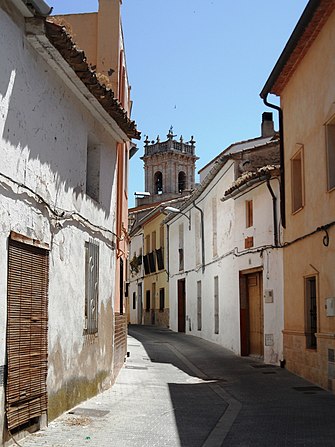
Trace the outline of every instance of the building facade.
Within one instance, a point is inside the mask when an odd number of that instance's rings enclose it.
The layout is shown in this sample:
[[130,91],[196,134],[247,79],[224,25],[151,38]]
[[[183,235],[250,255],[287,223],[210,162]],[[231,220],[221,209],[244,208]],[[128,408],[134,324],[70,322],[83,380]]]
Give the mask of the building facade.
[[220,344],[239,355],[250,355],[264,359],[265,363],[279,364],[283,359],[282,348],[283,308],[282,285],[282,257],[279,245],[280,224],[278,219],[274,219],[279,210],[279,187],[278,178],[279,144],[278,137],[274,132],[271,114],[263,114],[263,128],[270,120],[273,132],[265,132],[261,137],[233,144],[201,170],[206,174],[200,185],[181,208],[179,214],[171,215],[165,220],[169,233],[168,260],[170,311],[170,326],[173,330],[192,334]]
[[[84,50],[89,65],[94,68],[100,82],[110,88],[124,110],[129,117],[131,110],[131,101],[122,28],[121,13],[122,0],[99,0],[97,12],[81,14],[72,14],[57,16],[53,20],[65,26],[69,33],[73,35],[79,47]],[[124,140],[118,143],[117,150],[117,169],[116,224],[117,244],[116,251],[117,255],[115,277],[116,288],[115,286],[114,300],[116,337],[113,341],[115,351],[120,353],[114,364],[115,374],[122,367],[124,355],[126,348],[126,314],[125,287],[128,273],[127,262],[129,238],[127,233],[128,227],[128,174],[131,143]]]
[[51,9],[43,2],[27,2],[12,0],[0,6],[1,57],[3,64],[0,74],[0,131],[1,149],[0,190],[1,228],[0,234],[1,260],[0,317],[1,351],[0,425],[3,443],[13,434],[37,428],[66,410],[112,384],[115,379],[113,342],[114,336],[114,305],[117,239],[116,203],[118,194],[117,171],[119,145],[139,136],[135,126],[88,66],[83,55],[63,28],[45,19]]
[[335,200],[335,110],[334,106],[335,90],[334,78],[335,74],[334,56],[335,46],[335,5],[333,1],[322,0],[309,2],[261,93],[262,99],[271,106],[268,94],[280,96],[280,116],[282,120],[283,144],[282,150],[283,164],[282,182],[284,186],[286,227],[284,233],[284,295],[285,299],[284,354],[287,368],[313,382],[334,391],[335,375],[334,355],[335,351],[335,278],[334,274],[335,256],[334,242]]
[[[169,327],[169,300],[167,274],[167,236],[166,229],[162,223],[165,217],[165,208],[178,206],[186,201],[195,186],[195,163],[197,159],[195,152],[195,142],[192,136],[190,142],[184,142],[183,138],[176,140],[171,127],[167,135],[167,140],[161,142],[158,136],[156,141],[149,141],[148,136],[145,141],[143,161],[145,174],[145,192],[137,194],[135,207],[128,210],[132,223],[130,234],[129,292],[129,307],[130,323],[153,325]],[[134,269],[132,263],[136,265],[140,259],[143,263],[140,268]],[[142,246],[138,247],[141,240]]]

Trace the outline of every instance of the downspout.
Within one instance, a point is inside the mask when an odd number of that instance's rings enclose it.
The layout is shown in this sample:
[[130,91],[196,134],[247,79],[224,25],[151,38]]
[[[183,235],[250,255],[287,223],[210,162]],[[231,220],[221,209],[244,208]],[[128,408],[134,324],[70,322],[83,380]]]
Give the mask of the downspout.
[[264,104],[270,108],[274,109],[278,111],[279,124],[280,150],[280,205],[281,223],[284,229],[286,227],[285,194],[285,179],[284,156],[284,141],[283,118],[283,113],[282,109],[278,106],[274,104],[268,102],[267,100],[268,92],[264,97],[262,97]]
[[277,210],[277,199],[272,188],[270,183],[270,179],[267,179],[267,186],[270,193],[272,197],[273,205],[273,216],[274,236],[274,243],[275,247],[278,247],[278,233]]
[[204,231],[204,217],[203,210],[196,205],[195,201],[193,201],[193,204],[196,209],[200,211],[201,217],[201,237],[202,255],[202,271],[204,274],[205,268],[205,250]]
[[167,270],[167,282],[169,282],[169,224],[166,224],[167,230],[167,245],[166,249],[167,257],[167,267],[166,272]]

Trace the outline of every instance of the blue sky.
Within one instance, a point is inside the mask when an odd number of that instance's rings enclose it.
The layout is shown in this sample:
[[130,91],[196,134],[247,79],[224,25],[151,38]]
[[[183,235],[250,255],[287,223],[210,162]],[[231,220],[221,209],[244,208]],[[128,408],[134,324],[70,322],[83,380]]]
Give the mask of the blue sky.
[[[259,94],[305,7],[308,0],[238,0],[234,1],[222,0],[123,0],[122,15],[129,80],[132,87],[133,110],[132,115],[142,133],[142,140],[137,143],[139,150],[130,162],[129,207],[134,206],[134,191],[144,191],[144,173],[142,160],[144,136],[148,134],[150,141],[158,136],[164,139],[171,125],[178,137],[183,136],[186,141],[193,135],[196,141],[196,152],[200,158],[197,163],[197,171],[231,143],[260,136],[261,113],[266,110]],[[96,11],[98,7],[98,0],[59,0],[53,2],[49,0],[48,4],[54,7],[54,14],[74,13]]]

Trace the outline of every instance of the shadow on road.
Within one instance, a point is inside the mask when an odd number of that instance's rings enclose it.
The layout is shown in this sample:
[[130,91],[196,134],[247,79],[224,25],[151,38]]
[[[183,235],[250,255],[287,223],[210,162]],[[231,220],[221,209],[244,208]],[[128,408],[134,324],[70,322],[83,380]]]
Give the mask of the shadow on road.
[[174,333],[167,329],[149,328],[144,329],[139,326],[129,326],[129,335],[141,342],[144,347],[151,362],[158,363],[170,364],[187,375],[185,380],[188,383],[168,383],[169,391],[181,447],[198,447],[202,446],[212,430],[215,426],[227,408],[227,403],[213,390],[213,385],[216,381],[207,378],[203,372],[193,367],[173,345],[172,341],[183,336]]

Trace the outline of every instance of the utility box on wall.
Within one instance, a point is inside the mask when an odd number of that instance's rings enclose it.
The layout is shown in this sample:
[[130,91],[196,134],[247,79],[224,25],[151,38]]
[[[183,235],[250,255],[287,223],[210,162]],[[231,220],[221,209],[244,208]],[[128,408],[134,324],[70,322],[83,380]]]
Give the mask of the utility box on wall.
[[273,290],[271,289],[265,289],[264,294],[264,299],[265,303],[272,303],[274,302],[273,295]]
[[327,298],[326,299],[326,316],[330,317],[334,317],[335,315],[335,297],[329,297]]

